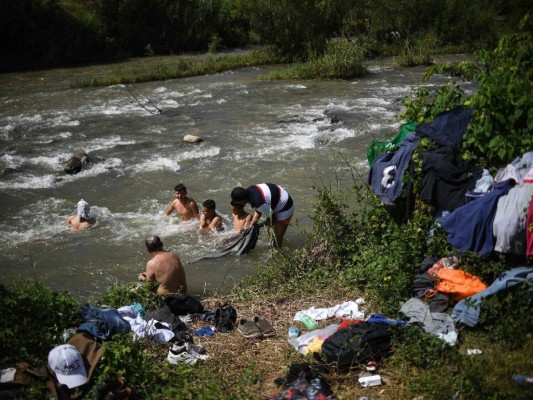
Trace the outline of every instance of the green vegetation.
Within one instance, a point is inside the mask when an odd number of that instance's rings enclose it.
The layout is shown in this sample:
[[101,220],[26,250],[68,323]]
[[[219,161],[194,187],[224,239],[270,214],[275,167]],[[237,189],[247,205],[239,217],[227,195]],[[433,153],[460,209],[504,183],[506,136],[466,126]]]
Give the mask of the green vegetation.
[[411,43],[409,39],[406,39],[403,45],[401,52],[395,58],[396,62],[399,66],[410,67],[418,65],[432,65],[432,55],[431,48],[434,48],[430,44],[425,42],[421,40],[417,40],[415,43]]
[[323,55],[312,57],[307,63],[296,63],[282,71],[271,73],[265,77],[268,79],[348,79],[358,77],[368,73],[361,63],[364,57],[364,49],[355,43],[342,39],[342,40],[329,42]]
[[[276,391],[272,379],[285,375],[289,364],[312,360],[309,356],[303,358],[287,345],[285,334],[295,312],[313,305],[331,305],[360,296],[365,297],[368,311],[378,311],[391,318],[398,318],[401,304],[411,297],[411,283],[423,259],[430,254],[445,258],[453,253],[442,229],[429,236],[435,210],[417,199],[411,216],[406,221],[404,201],[394,208],[382,206],[372,192],[361,182],[364,178],[352,170],[353,188],[318,188],[316,204],[312,213],[314,225],[304,248],[289,253],[281,251],[223,299],[213,296],[202,301],[208,310],[223,302],[230,301],[242,316],[270,315],[279,337],[255,342],[244,339],[238,333],[220,334],[202,341],[211,359],[192,367],[165,363],[167,347],[142,340],[133,340],[132,336],[117,337],[105,344],[105,356],[97,368],[97,381],[114,374],[120,374],[147,399],[263,399]],[[357,382],[359,369],[343,374],[331,372],[324,375],[339,399],[352,399],[362,395],[387,399],[451,399],[529,399],[532,390],[516,386],[511,379],[512,374],[533,375],[533,366],[530,358],[533,351],[533,320],[530,303],[533,289],[525,284],[507,293],[499,293],[482,301],[480,322],[474,328],[460,327],[458,343],[453,348],[416,328],[403,330],[395,338],[393,355],[381,363],[380,374],[387,379],[384,386],[362,390]],[[464,156],[494,170],[532,148],[533,109],[528,91],[531,87],[532,39],[526,15],[520,32],[502,37],[494,51],[478,53],[479,63],[430,67],[427,74],[446,73],[479,81],[478,92],[467,97],[458,83],[451,82],[438,89],[422,88],[405,101],[406,108],[402,118],[423,122],[431,120],[438,113],[459,105],[476,105],[476,113],[463,147]],[[67,294],[53,292],[34,281],[16,280],[10,289],[0,285],[0,310],[5,317],[0,320],[0,366],[26,361],[38,365],[45,363],[47,352],[62,341],[62,330],[80,324],[79,302]],[[518,265],[531,265],[531,260],[495,254],[482,257],[467,253],[460,261],[461,268],[490,283],[503,272]],[[160,303],[149,287],[124,286],[110,289],[98,303],[117,307],[135,301],[151,308]],[[24,398],[46,398],[38,386],[27,388]],[[482,354],[469,356],[466,349],[482,349]],[[416,188],[420,178],[415,172],[410,178]],[[490,143],[498,139],[499,147]],[[427,140],[422,147],[433,145]],[[355,212],[349,205],[357,204]]]
[[468,80],[476,79],[479,89],[470,97],[466,97],[460,86],[453,82],[441,88],[434,90],[424,87],[418,89],[413,99],[409,98],[403,100],[407,108],[401,117],[407,120],[415,120],[421,123],[430,121],[439,113],[459,105],[475,106],[473,123],[469,127],[469,134],[465,136],[462,154],[464,159],[475,161],[494,170],[504,165],[514,158],[533,148],[533,98],[531,94],[533,75],[533,51],[532,22],[530,16],[526,15],[520,23],[521,30],[517,33],[504,36],[493,51],[479,51],[475,53],[478,60],[476,63],[444,64],[431,67],[426,71],[426,79],[430,78],[432,74],[445,73]]
[[276,63],[281,61],[278,57],[267,51],[255,51],[249,54],[227,55],[210,55],[202,60],[193,62],[188,62],[179,56],[174,63],[160,63],[154,67],[137,70],[123,70],[119,67],[112,75],[79,81],[72,86],[77,87],[104,86],[119,84],[127,84],[144,82],[158,80],[164,80],[216,73],[238,68]]
[[[277,55],[291,62],[304,62],[323,54],[330,39],[347,38],[366,44],[367,52],[375,56],[383,54],[396,55],[410,53],[415,56],[408,65],[427,52],[439,50],[470,52],[476,49],[491,49],[502,34],[516,31],[519,19],[531,9],[527,0],[482,0],[474,2],[462,2],[455,0],[387,0],[376,2],[361,0],[214,0],[188,1],[156,0],[0,0],[2,11],[0,18],[0,37],[3,56],[0,60],[0,72],[54,67],[99,62],[114,62],[130,57],[181,54],[185,52],[206,51],[212,52],[225,48],[259,45],[271,47]],[[428,42],[419,49],[413,43]]]

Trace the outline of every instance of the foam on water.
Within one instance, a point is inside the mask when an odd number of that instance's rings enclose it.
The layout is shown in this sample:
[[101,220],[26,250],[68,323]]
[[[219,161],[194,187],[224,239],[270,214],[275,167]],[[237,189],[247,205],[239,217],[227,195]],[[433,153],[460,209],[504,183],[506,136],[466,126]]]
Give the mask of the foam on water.
[[118,146],[135,144],[137,142],[134,140],[124,140],[118,135],[111,135],[111,136],[93,139],[83,146],[86,150],[89,153],[93,151],[106,150],[111,149]]
[[181,168],[176,159],[169,158],[167,157],[155,156],[150,159],[132,166],[126,167],[126,172],[132,171],[134,173],[141,173],[168,169],[177,172]]

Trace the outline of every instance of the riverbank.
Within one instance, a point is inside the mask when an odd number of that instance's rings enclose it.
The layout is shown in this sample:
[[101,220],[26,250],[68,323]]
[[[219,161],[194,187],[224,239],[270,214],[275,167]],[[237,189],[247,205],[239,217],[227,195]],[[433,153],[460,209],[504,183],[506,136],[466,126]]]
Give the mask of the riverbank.
[[[434,225],[435,207],[416,198],[411,215],[407,219],[401,198],[397,208],[384,207],[352,165],[347,166],[353,180],[351,185],[318,187],[311,216],[314,225],[302,248],[276,253],[225,296],[215,294],[201,300],[205,308],[212,310],[227,301],[236,308],[239,319],[258,315],[271,322],[277,331],[277,337],[264,339],[245,339],[238,331],[195,337],[195,342],[204,346],[210,358],[193,366],[165,363],[168,346],[155,344],[147,340],[135,340],[131,335],[117,336],[105,343],[105,355],[98,367],[95,385],[109,374],[120,374],[147,399],[265,399],[278,390],[273,379],[285,376],[292,365],[316,361],[312,356],[301,356],[287,342],[286,329],[295,323],[294,312],[312,307],[330,307],[345,301],[363,297],[365,317],[377,312],[391,320],[402,318],[400,307],[413,296],[413,281],[427,256],[441,259],[459,254],[448,242],[446,233]],[[532,389],[514,384],[513,375],[533,375],[530,357],[533,351],[531,304],[532,289],[525,281],[510,290],[495,293],[481,301],[479,322],[473,326],[458,324],[456,344],[452,345],[414,323],[404,329],[396,328],[391,336],[392,352],[379,359],[378,372],[383,378],[381,386],[362,388],[357,380],[366,370],[366,363],[355,363],[347,373],[321,372],[338,399],[352,399],[361,396],[377,399],[529,399]],[[468,98],[460,88],[450,85],[432,92],[426,88],[417,92],[417,98],[404,100],[405,114],[422,123],[451,108],[474,105],[477,109],[461,152],[462,159],[474,159],[490,170],[496,170],[532,148],[530,122],[527,118],[514,119],[532,107],[526,83],[531,81],[530,56],[533,49],[530,33],[503,39],[495,53],[483,54],[485,66],[462,65],[463,73],[475,71],[480,83],[479,92]],[[2,319],[0,328],[2,365],[25,360],[37,365],[44,364],[50,347],[62,342],[63,330],[80,324],[79,303],[67,293],[56,293],[34,281],[15,283],[11,289],[0,286],[2,294],[1,312],[11,317]],[[531,265],[531,257],[493,253],[482,256],[472,252],[460,252],[459,267],[489,285],[505,272],[522,265]],[[102,298],[91,300],[95,305],[117,307],[137,301],[148,310],[155,309],[160,301],[149,286],[132,291],[131,285],[110,289]],[[426,139],[413,155],[415,189],[421,178],[420,153],[433,144]],[[34,387],[25,392],[27,398],[42,398],[44,394]],[[507,129],[483,129],[497,123],[506,123]],[[191,330],[211,323],[191,322]],[[447,65],[442,71],[462,72]],[[453,307],[457,299],[450,297],[448,307]],[[514,112],[503,112],[508,103]],[[339,319],[320,322],[321,327]]]

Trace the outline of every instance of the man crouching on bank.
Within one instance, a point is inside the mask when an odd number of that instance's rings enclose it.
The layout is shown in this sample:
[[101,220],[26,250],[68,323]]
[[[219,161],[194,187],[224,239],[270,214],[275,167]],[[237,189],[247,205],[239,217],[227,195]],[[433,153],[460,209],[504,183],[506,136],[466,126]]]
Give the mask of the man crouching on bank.
[[161,240],[158,236],[152,235],[145,242],[147,251],[153,258],[146,263],[146,271],[138,275],[138,281],[155,281],[158,285],[157,293],[160,295],[165,295],[179,293],[186,294],[187,286],[185,272],[179,257],[173,252],[169,251],[163,249],[163,244]]

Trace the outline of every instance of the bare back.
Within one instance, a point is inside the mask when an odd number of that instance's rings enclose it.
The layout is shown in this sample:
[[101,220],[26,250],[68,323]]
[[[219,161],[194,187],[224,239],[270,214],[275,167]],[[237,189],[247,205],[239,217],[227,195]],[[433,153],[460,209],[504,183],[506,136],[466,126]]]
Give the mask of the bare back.
[[172,252],[162,250],[151,254],[153,258],[147,262],[146,269],[146,279],[151,280],[155,280],[159,285],[158,290],[158,294],[162,295],[181,292],[180,293],[185,294],[187,290],[187,286],[185,272],[178,256]]
[[77,216],[73,215],[74,216],[70,216],[66,221],[67,222],[65,223],[70,225],[70,230],[71,232],[75,232],[92,227],[96,222],[95,220],[86,220],[84,219],[80,220]]
[[252,219],[251,215],[245,212],[242,212],[244,213],[238,215],[236,214],[233,215],[233,230],[240,233],[241,229],[249,228]]

